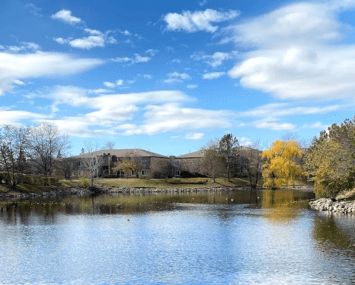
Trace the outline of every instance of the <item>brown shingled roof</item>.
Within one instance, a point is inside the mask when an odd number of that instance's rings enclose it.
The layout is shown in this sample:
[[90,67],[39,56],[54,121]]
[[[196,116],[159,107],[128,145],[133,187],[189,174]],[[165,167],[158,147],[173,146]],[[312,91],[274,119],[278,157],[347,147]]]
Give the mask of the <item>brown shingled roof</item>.
[[152,152],[141,149],[112,149],[108,150],[101,150],[95,151],[91,153],[86,153],[75,156],[76,157],[84,157],[93,156],[99,156],[105,154],[116,155],[114,156],[121,157],[131,156],[148,157],[158,157],[167,158],[166,156],[162,155]]
[[193,152],[178,156],[177,158],[200,158],[204,157],[204,151],[202,150],[197,151]]

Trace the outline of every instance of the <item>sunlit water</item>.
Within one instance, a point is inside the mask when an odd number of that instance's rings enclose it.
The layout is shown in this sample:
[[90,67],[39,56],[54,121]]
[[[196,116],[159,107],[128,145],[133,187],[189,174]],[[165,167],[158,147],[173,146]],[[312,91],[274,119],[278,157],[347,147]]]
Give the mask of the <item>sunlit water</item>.
[[0,203],[0,284],[355,284],[355,218],[344,216],[333,216],[309,210],[307,200],[313,197],[311,192],[286,190],[282,191],[236,191],[225,193],[135,196],[108,196],[56,199],[40,199],[15,203]]

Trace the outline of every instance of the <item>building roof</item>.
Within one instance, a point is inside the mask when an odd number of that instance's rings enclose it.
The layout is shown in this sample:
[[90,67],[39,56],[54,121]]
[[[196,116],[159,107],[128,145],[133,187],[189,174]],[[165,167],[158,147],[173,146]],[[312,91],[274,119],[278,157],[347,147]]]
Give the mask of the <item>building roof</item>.
[[193,152],[178,156],[177,158],[200,158],[204,157],[204,151],[202,150],[197,151]]
[[91,153],[86,153],[75,156],[79,158],[82,157],[82,158],[90,156],[100,156],[106,154],[114,155],[118,157],[136,156],[141,157],[158,157],[167,158],[166,156],[162,155],[152,152],[141,149],[112,149],[108,150],[101,150],[95,151]]

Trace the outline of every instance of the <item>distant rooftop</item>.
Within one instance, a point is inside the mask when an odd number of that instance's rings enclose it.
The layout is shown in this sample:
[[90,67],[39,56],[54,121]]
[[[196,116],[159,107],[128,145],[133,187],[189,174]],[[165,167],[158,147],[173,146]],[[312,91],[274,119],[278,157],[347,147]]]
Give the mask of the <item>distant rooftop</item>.
[[143,157],[158,157],[167,158],[166,156],[152,152],[146,150],[140,149],[110,149],[106,150],[101,150],[95,151],[91,153],[86,153],[75,156],[76,157],[86,157],[94,155],[94,156],[98,156],[106,154],[114,155],[118,157],[136,156]]
[[177,158],[200,158],[204,157],[204,151],[202,150],[197,151],[193,152],[178,156]]

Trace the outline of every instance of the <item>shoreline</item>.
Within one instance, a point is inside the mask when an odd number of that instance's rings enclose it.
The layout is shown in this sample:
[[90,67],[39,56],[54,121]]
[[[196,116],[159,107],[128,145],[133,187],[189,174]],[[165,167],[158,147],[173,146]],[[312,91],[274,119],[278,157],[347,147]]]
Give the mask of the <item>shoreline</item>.
[[[97,194],[129,194],[133,195],[150,194],[177,193],[195,193],[216,192],[236,190],[241,191],[262,191],[266,189],[260,187],[256,188],[244,187],[222,186],[218,187],[195,187],[191,188],[173,187],[160,188],[150,187],[119,187],[99,185],[95,185],[93,189],[76,187],[74,188],[60,188],[56,190],[47,191],[34,193],[35,192],[30,192],[26,193],[22,192],[12,191],[5,193],[0,193],[0,201],[15,199],[26,199],[37,198],[42,197],[42,198],[70,196],[83,196]],[[290,189],[285,188],[278,190],[282,190],[313,191],[309,188],[298,188]]]
[[312,210],[325,211],[330,212],[336,214],[346,214],[355,215],[355,201],[333,201],[332,199],[328,198],[321,198],[319,199],[310,201],[309,204]]

